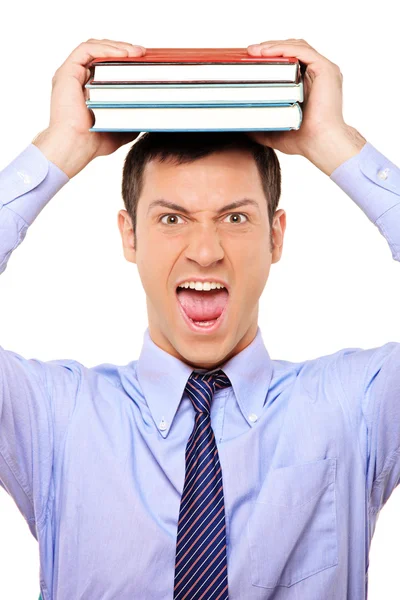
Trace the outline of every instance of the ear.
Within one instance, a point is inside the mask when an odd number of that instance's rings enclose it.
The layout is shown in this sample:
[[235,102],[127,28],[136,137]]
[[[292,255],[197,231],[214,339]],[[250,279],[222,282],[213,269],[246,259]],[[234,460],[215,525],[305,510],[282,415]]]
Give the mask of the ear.
[[273,219],[272,228],[272,235],[273,245],[272,258],[271,262],[274,263],[278,262],[280,259],[282,254],[283,244],[284,235],[286,227],[286,212],[282,209],[280,209],[275,212]]
[[124,256],[127,261],[134,263],[136,262],[135,237],[131,218],[129,214],[126,210],[120,210],[118,213],[118,226],[121,234]]

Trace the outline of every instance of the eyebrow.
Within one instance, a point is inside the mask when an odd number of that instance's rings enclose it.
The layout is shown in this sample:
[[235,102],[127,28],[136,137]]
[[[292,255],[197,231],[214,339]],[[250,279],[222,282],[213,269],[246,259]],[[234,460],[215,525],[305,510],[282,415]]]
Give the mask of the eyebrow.
[[[148,213],[154,208],[159,206],[171,209],[172,210],[181,212],[187,215],[193,214],[184,207],[172,202],[163,199],[159,199],[154,201],[150,204],[148,209]],[[249,198],[245,198],[233,202],[216,211],[218,215],[226,211],[248,205],[253,206],[258,209],[259,207],[258,203],[254,200]]]

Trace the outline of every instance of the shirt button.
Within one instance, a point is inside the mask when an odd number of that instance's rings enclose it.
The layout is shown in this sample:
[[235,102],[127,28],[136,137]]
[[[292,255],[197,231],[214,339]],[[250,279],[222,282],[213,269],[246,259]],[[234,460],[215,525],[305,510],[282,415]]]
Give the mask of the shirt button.
[[258,418],[257,414],[251,413],[248,417],[251,422],[256,422]]
[[168,426],[167,422],[163,419],[162,419],[159,424],[159,428],[161,431],[165,431],[166,430]]
[[17,171],[17,175],[23,180],[25,184],[29,184],[31,182],[31,178],[29,175],[22,171]]
[[389,168],[385,168],[387,169],[381,170],[378,173],[378,177],[383,180],[386,180],[388,176],[388,174],[390,170]]

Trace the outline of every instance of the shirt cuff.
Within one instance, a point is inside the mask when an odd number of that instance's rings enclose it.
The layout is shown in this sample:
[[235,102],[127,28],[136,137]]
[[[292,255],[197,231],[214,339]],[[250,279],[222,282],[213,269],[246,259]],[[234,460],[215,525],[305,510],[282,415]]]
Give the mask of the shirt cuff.
[[374,224],[388,210],[400,203],[400,169],[392,162],[375,148],[371,143],[367,142],[358,154],[353,156],[340,165],[331,173],[330,177],[364,212]]
[[31,143],[7,166],[0,173],[0,210],[4,204],[11,210],[19,215],[29,226],[48,202],[70,179],[67,174],[47,158],[38,147]]

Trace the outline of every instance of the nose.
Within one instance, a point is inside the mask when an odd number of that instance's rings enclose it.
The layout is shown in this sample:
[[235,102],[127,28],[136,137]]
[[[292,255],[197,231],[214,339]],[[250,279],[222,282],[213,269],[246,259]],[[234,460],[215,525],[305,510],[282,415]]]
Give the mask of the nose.
[[224,258],[224,251],[220,241],[219,235],[215,228],[215,226],[210,224],[209,226],[205,225],[191,232],[191,237],[186,249],[185,255],[188,259],[196,262],[203,267],[208,267]]

